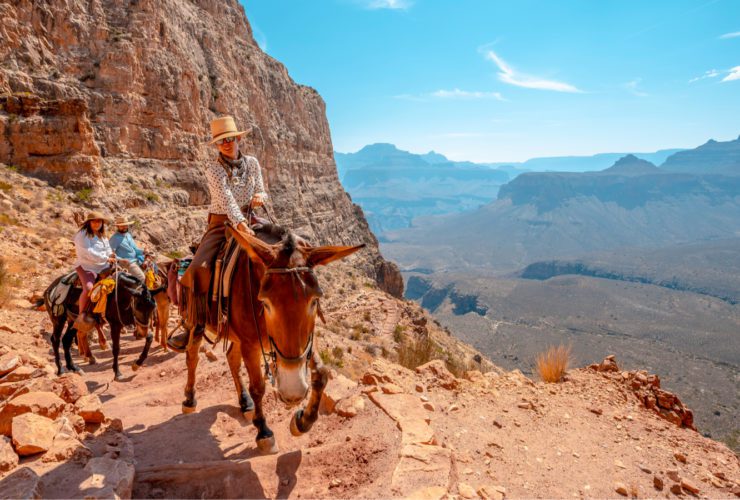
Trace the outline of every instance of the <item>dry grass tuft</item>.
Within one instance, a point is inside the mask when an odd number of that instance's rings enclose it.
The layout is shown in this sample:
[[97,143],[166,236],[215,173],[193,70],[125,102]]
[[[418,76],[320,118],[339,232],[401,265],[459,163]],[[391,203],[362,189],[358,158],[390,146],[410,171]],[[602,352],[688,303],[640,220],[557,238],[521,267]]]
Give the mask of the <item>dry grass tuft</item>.
[[538,355],[536,359],[536,368],[539,375],[542,380],[549,383],[553,383],[560,382],[567,371],[570,359],[571,350],[571,346],[560,345],[556,347],[551,347],[545,352]]
[[426,336],[417,340],[407,339],[398,345],[398,363],[405,367],[413,370],[417,367],[422,365],[434,359],[434,355],[436,350],[436,346],[434,342]]
[[4,259],[0,258],[0,307],[1,309],[10,298],[10,277],[7,271],[6,265]]

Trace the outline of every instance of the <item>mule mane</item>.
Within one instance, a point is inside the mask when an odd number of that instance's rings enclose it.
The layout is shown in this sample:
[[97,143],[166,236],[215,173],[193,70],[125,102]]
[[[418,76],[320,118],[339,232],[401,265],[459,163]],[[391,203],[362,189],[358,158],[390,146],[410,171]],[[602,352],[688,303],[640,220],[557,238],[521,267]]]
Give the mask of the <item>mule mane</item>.
[[299,246],[308,246],[309,244],[306,238],[294,233],[289,229],[275,224],[264,224],[264,225],[254,227],[255,235],[263,241],[270,244],[277,244],[281,245],[276,263],[282,267],[288,267],[292,256]]

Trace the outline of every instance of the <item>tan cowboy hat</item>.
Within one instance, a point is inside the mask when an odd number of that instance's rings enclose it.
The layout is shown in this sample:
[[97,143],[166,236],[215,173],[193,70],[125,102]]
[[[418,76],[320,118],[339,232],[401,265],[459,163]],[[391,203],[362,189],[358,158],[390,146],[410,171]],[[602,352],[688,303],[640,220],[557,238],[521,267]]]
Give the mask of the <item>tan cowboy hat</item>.
[[134,221],[128,220],[124,217],[119,215],[115,217],[113,224],[117,226],[128,226],[134,224]]
[[88,212],[87,216],[80,224],[80,226],[84,225],[87,222],[93,220],[102,220],[102,221],[110,223],[110,219],[100,212],[94,211],[90,211],[92,212]]
[[233,116],[225,116],[214,119],[210,123],[212,139],[208,144],[213,144],[217,141],[226,138],[244,135],[250,131],[248,130],[243,130],[241,131],[237,130]]

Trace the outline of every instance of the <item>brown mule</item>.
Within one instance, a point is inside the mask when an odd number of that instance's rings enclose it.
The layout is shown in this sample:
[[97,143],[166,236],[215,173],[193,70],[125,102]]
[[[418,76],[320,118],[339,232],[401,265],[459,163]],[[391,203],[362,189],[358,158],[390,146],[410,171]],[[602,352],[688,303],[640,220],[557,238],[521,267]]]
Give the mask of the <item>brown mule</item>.
[[[227,232],[233,236],[243,250],[236,265],[231,288],[231,301],[227,323],[229,341],[233,342],[226,356],[235,384],[241,409],[246,418],[252,420],[258,432],[256,439],[259,450],[264,453],[277,452],[274,435],[267,425],[263,412],[262,401],[265,391],[265,379],[262,367],[263,362],[281,401],[290,406],[299,404],[306,396],[310,387],[311,392],[307,405],[296,411],[289,426],[293,435],[300,435],[308,431],[316,420],[322,393],[328,381],[328,371],[323,365],[318,354],[313,348],[315,318],[320,312],[319,302],[322,292],[312,268],[346,257],[365,246],[329,246],[313,247],[291,232],[277,226],[267,225],[254,236],[227,227]],[[199,357],[198,352],[203,335],[194,335],[186,351],[188,374],[183,405],[183,413],[195,412],[195,376]],[[243,358],[249,377],[249,395],[239,374],[240,362]]]

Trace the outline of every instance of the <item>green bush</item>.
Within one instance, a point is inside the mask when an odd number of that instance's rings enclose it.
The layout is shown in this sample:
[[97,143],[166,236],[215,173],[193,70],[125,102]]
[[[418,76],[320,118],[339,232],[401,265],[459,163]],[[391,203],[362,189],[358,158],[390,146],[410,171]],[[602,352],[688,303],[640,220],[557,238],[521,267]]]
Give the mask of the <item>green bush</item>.
[[79,203],[88,203],[92,200],[93,192],[93,188],[83,188],[76,192],[73,197],[73,201]]

